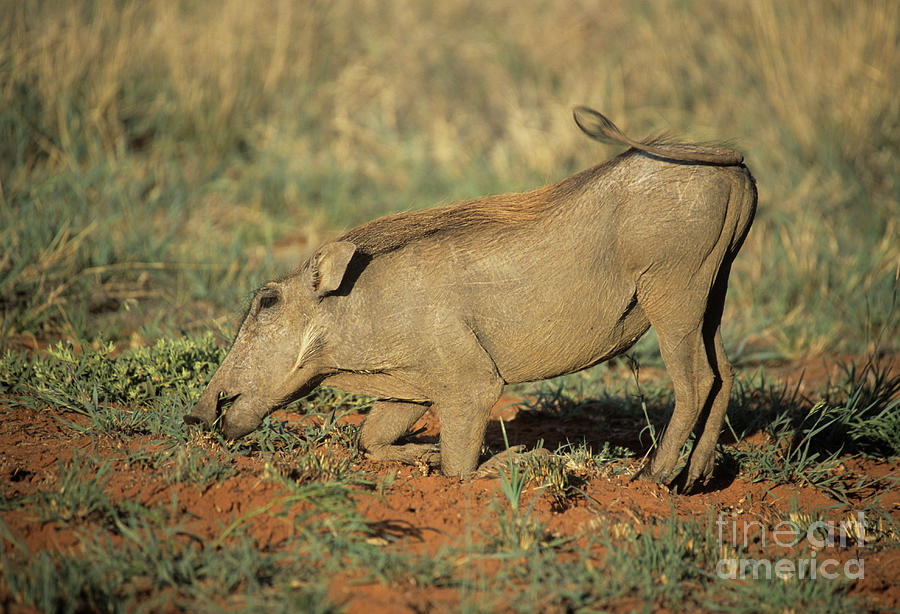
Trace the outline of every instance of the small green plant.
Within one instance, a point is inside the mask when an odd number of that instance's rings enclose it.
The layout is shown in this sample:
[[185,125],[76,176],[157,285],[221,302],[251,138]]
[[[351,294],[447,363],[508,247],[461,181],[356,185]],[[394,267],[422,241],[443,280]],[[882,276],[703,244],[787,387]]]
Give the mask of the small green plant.
[[113,343],[99,343],[96,348],[88,346],[79,351],[73,346],[60,342],[47,350],[27,357],[24,353],[8,350],[0,358],[0,381],[6,392],[36,398],[49,405],[88,415],[96,412],[100,404],[137,405],[152,402],[164,397],[198,398],[205,382],[224,356],[224,351],[216,345],[212,333],[199,338],[164,339],[151,346],[144,346],[117,354]]
[[[732,434],[738,441],[757,428],[764,427],[768,440],[762,444],[746,444],[724,449],[724,453],[735,460],[753,481],[771,480],[777,483],[795,483],[815,486],[842,500],[848,497],[847,485],[843,484],[839,467],[844,455],[858,453],[879,457],[896,455],[900,438],[900,378],[875,360],[869,360],[860,370],[852,365],[846,368],[846,378],[840,385],[828,387],[823,397],[814,403],[799,394],[799,384],[790,390],[784,385],[768,386],[764,380],[749,388],[741,381],[737,394],[737,411],[732,412],[733,419],[727,422]],[[742,422],[740,435],[734,428],[735,421]]]
[[76,451],[69,462],[60,460],[58,464],[59,471],[58,482],[52,489],[38,492],[35,496],[41,520],[46,522],[50,521],[66,523],[83,521],[92,518],[101,517],[114,512],[114,506],[103,489],[110,478],[111,462],[101,461],[87,456]]
[[620,473],[628,468],[621,462],[634,457],[634,452],[624,446],[614,445],[607,440],[599,451],[595,452],[583,441],[577,444],[570,443],[562,445],[555,453],[564,459],[566,468],[572,471],[589,474],[598,471],[609,473]]
[[506,449],[507,459],[506,467],[501,469],[499,477],[500,488],[507,502],[507,507],[498,514],[499,544],[514,553],[525,553],[537,546],[543,531],[543,525],[530,515],[535,502],[534,498],[527,508],[522,509],[522,494],[530,478],[530,470],[527,463],[522,463],[510,449],[503,419],[500,423]]
[[315,482],[351,482],[359,484],[368,483],[367,478],[355,469],[355,461],[336,447],[326,445],[313,448],[299,449],[286,453],[278,454],[268,467],[293,483],[300,484]]
[[526,457],[527,470],[530,482],[551,497],[553,508],[558,511],[566,510],[571,504],[573,499],[578,496],[577,484],[581,482],[570,473],[565,459],[557,453],[538,454],[532,453]]
[[528,477],[526,472],[515,459],[513,453],[510,449],[506,432],[504,421],[501,419],[500,423],[506,449],[507,459],[507,468],[510,473],[501,472],[499,476],[501,491],[505,496],[511,510],[518,512],[522,493],[527,482]]
[[286,611],[286,603],[304,603],[312,613],[336,611],[327,594],[311,583],[297,581],[317,572],[303,554],[321,549],[324,545],[310,533],[292,543],[299,555],[290,557],[264,552],[250,536],[240,531],[231,532],[228,539],[199,544],[177,524],[161,523],[146,514],[116,522],[117,540],[82,540],[79,553],[41,552],[25,560],[11,557],[0,551],[0,584],[16,602],[33,606],[43,611],[64,612],[98,611],[125,612],[143,608],[154,610],[176,607],[182,610],[198,610],[212,603],[230,603],[235,611]]
[[824,402],[835,419],[821,436],[822,444],[832,449],[841,449],[849,453],[861,453],[871,457],[881,458],[900,455],[900,374],[894,371],[876,356],[868,360],[860,367],[853,363],[844,366],[845,380],[834,389],[827,391]]
[[641,409],[645,423],[639,435],[642,439],[644,432],[648,433],[650,441],[650,445],[646,453],[645,458],[655,450],[658,446],[657,429],[650,417],[646,401],[641,388],[640,379],[640,363],[633,355],[625,354],[624,357],[631,373],[636,391],[636,397]]
[[179,442],[157,454],[152,462],[152,468],[164,472],[166,482],[171,484],[184,482],[197,484],[201,489],[211,484],[219,482],[235,474],[235,469],[223,446],[214,440],[210,442],[211,436],[205,433],[191,438],[185,442]]
[[626,525],[613,533],[605,532],[603,540],[608,549],[606,558],[607,570],[612,576],[611,581],[616,587],[617,592],[635,594],[647,602],[672,605],[680,603],[687,597],[684,589],[691,584],[704,582],[707,576],[705,569],[712,567],[715,561],[716,546],[714,536],[707,525],[677,517],[673,512],[659,527],[645,526],[638,531],[631,525]]
[[841,499],[846,499],[846,493],[836,469],[840,463],[840,450],[827,454],[818,451],[814,445],[816,436],[836,421],[837,417],[829,416],[823,402],[811,408],[807,416],[807,424],[801,427],[793,427],[791,417],[784,413],[769,426],[770,440],[763,444],[752,444],[735,448],[730,452],[737,460],[742,470],[747,472],[752,482],[771,481],[777,484],[797,483],[820,488]]

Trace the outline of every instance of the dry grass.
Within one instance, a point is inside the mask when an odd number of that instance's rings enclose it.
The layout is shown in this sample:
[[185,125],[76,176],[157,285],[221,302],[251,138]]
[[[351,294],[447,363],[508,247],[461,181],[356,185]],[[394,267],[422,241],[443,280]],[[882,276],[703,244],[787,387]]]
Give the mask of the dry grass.
[[[664,129],[699,140],[733,137],[759,180],[762,208],[735,272],[729,318],[731,342],[787,356],[844,346],[870,350],[878,330],[896,337],[898,316],[892,302],[900,260],[895,219],[900,201],[900,101],[898,97],[900,4],[895,2],[821,3],[748,2],[628,3],[465,2],[293,1],[200,3],[87,1],[7,2],[0,12],[0,174],[3,219],[0,291],[4,306],[31,287],[35,271],[60,267],[55,255],[76,249],[76,269],[125,261],[212,262],[221,255],[216,219],[246,218],[229,253],[243,253],[306,226],[348,227],[385,212],[493,192],[528,188],[559,178],[615,152],[586,141],[572,125],[570,109],[581,102],[599,109],[636,136]],[[21,231],[22,223],[43,223],[42,202],[63,197],[49,188],[60,174],[85,205],[72,215],[57,207],[48,225],[56,237],[67,223],[66,245],[35,245],[48,239]],[[168,236],[168,243],[134,254],[128,229],[145,223],[144,210],[156,216],[144,231]],[[89,227],[91,211],[115,219],[75,244]],[[42,287],[44,304],[54,298],[52,284]],[[192,289],[213,285],[222,279],[205,277]],[[121,198],[98,186],[121,186]]]

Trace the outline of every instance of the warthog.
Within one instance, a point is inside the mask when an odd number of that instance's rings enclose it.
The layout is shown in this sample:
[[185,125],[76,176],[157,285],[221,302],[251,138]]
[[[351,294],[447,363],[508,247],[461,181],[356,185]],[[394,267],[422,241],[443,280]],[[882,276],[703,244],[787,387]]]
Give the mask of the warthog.
[[[576,124],[589,136],[630,146],[623,154],[554,184],[523,193],[493,196],[432,209],[388,215],[358,227],[322,247],[294,272],[259,289],[228,353],[186,421],[220,428],[226,438],[238,438],[256,429],[267,414],[325,384],[377,398],[359,433],[359,444],[373,460],[410,462],[419,458],[439,465],[447,476],[466,476],[477,468],[489,413],[505,384],[540,380],[585,369],[626,351],[653,325],[675,394],[674,413],[643,476],[658,481],[673,481],[682,445],[703,416],[698,440],[678,481],[685,490],[709,479],[734,377],[719,333],[730,268],[754,218],[757,196],[753,178],[736,151],[703,145],[674,143],[663,139],[633,141],[598,112],[580,106],[574,112]],[[432,405],[439,413],[440,446],[418,443],[394,445]]]

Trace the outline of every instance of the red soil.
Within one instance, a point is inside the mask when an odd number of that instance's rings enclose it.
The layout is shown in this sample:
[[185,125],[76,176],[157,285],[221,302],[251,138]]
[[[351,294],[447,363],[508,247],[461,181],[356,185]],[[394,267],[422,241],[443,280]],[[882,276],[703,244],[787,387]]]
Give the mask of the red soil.
[[[71,459],[75,450],[110,460],[114,465],[105,492],[115,501],[132,501],[147,506],[170,503],[175,495],[185,523],[185,530],[203,540],[215,539],[231,519],[271,504],[280,487],[266,476],[263,458],[237,458],[237,474],[200,490],[196,485],[168,484],[161,472],[127,462],[127,452],[162,445],[148,437],[122,439],[85,437],[59,420],[80,423],[80,417],[49,410],[6,409],[0,400],[0,481],[3,498],[12,499],[57,487],[59,463]],[[674,494],[663,486],[633,480],[624,472],[618,475],[592,474],[582,486],[585,495],[573,499],[565,509],[557,509],[551,496],[529,492],[528,497],[537,496],[532,513],[555,536],[579,536],[623,522],[639,529],[675,515],[705,521],[715,509],[732,519],[773,524],[785,518],[792,501],[802,508],[840,519],[871,502],[878,492],[864,493],[849,505],[837,502],[815,488],[752,483],[741,477],[718,478],[706,491],[690,496]],[[375,543],[398,550],[435,554],[441,546],[494,533],[498,512],[503,504],[496,477],[463,481],[443,477],[424,467],[363,463],[364,470],[378,476],[394,473],[396,479],[380,498],[360,492],[358,508],[376,530]],[[336,577],[331,584],[332,597],[351,613],[380,614],[454,609],[460,597],[453,588],[418,587],[414,582],[385,584]],[[542,438],[551,449],[558,443],[590,434],[599,427],[592,417],[581,424],[535,415],[517,408],[508,397],[496,406],[487,439],[493,449],[503,448],[498,418],[504,418],[511,443],[533,444]],[[900,608],[900,547],[865,550],[865,577],[853,586],[850,592],[876,608]],[[46,550],[73,552],[78,546],[78,523],[42,521],[27,507],[0,512],[0,521],[34,553]],[[249,521],[246,528],[262,547],[277,549],[290,535],[291,523],[273,520],[271,515],[263,514]],[[880,463],[854,458],[842,465],[849,481],[857,477],[897,478],[898,462]],[[634,438],[634,425],[603,419],[603,438],[614,440],[620,436]],[[900,497],[896,489],[883,492],[878,505],[900,521]],[[425,428],[419,439],[438,436],[437,418],[429,413],[419,425]],[[358,423],[362,416],[349,416],[346,420]],[[638,467],[637,459],[627,470]]]

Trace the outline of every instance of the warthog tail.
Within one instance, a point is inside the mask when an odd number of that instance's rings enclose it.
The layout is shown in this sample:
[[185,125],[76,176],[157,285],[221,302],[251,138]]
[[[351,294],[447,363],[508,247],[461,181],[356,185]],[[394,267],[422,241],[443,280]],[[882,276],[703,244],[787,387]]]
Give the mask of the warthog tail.
[[706,145],[668,142],[664,140],[653,139],[642,142],[636,141],[627,136],[607,118],[595,110],[579,105],[573,111],[574,120],[581,130],[594,139],[608,143],[621,143],[655,156],[678,161],[695,162],[719,165],[737,165],[743,162],[743,154],[730,149]]

